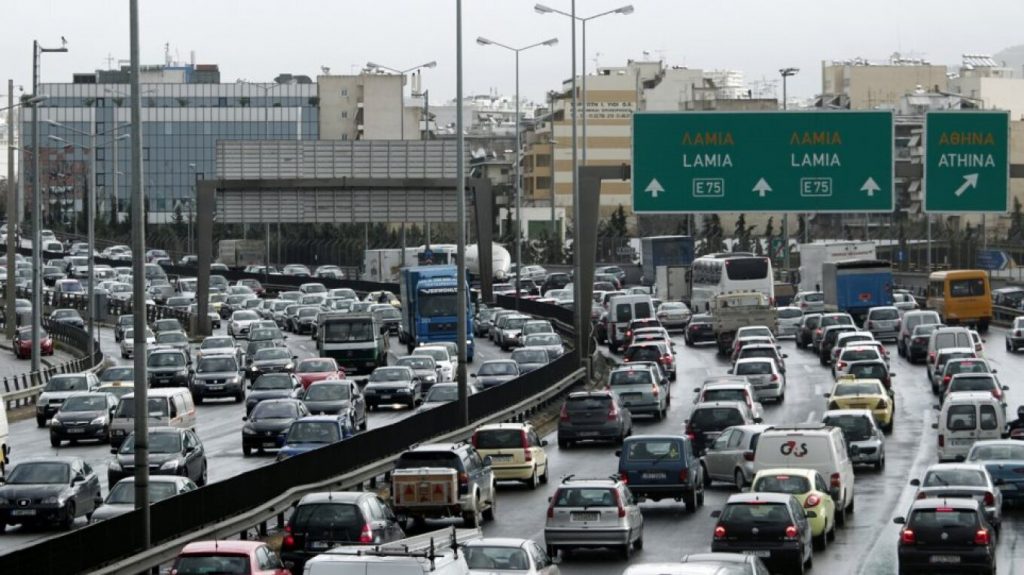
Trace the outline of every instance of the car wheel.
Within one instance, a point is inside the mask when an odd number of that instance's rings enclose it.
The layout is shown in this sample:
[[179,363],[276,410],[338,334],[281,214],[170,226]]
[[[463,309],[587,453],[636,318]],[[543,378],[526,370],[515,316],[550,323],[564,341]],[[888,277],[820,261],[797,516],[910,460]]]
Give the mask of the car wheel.
[[243,445],[242,449],[243,453],[243,456],[247,457],[251,456],[252,452],[252,447]]
[[527,480],[526,484],[531,490],[535,490],[539,484],[539,480],[538,473],[536,467],[534,467],[531,477]]
[[621,558],[628,561],[631,557],[632,549],[632,545],[628,543],[619,548],[619,554]]
[[202,466],[201,473],[199,477],[196,482],[197,486],[201,487],[206,485],[208,481],[208,469],[205,461]]
[[547,545],[546,548],[547,555],[552,559],[556,559],[558,556],[559,548],[553,545]]
[[832,525],[829,527],[831,527],[827,532],[827,538],[829,542],[831,542],[835,540],[836,530],[836,525],[834,521],[833,521]]
[[41,428],[46,426],[46,421],[45,417],[40,417],[38,416],[36,417],[37,427]]
[[705,465],[702,462],[701,466],[702,474],[702,482],[705,487],[710,487],[713,481],[707,470]]
[[695,488],[685,492],[683,498],[687,513],[692,514],[696,512],[697,506],[697,496]]
[[235,395],[234,400],[235,403],[239,403],[243,401],[244,399],[244,391],[240,391]]
[[875,470],[879,472],[883,471],[885,467],[885,456],[883,451],[880,455],[879,459],[874,465]]
[[546,461],[545,464],[544,472],[540,477],[540,479],[543,484],[547,484],[549,479],[549,465]]
[[474,528],[479,527],[481,520],[480,513],[478,509],[479,503],[479,499],[472,510],[463,513],[464,526],[467,528]]
[[67,530],[72,529],[76,516],[76,510],[75,505],[73,501],[69,501],[66,505],[66,512],[61,524],[62,529]]
[[568,440],[558,439],[557,442],[559,448],[562,449],[568,449],[570,445],[570,443]]
[[203,404],[204,400],[203,396],[202,395],[197,393],[198,394],[193,394],[193,398],[195,405],[199,405]]
[[743,491],[743,489],[746,485],[746,480],[743,471],[737,468],[734,473],[734,485],[738,491]]
[[61,441],[58,437],[51,435],[50,438],[50,442],[51,446],[55,448],[60,447],[62,442]]
[[638,551],[642,550],[644,546],[643,536],[641,533],[641,535],[633,544],[633,549],[637,551]]
[[825,550],[827,546],[828,536],[828,530],[826,529],[818,536],[813,536],[812,538],[813,548],[817,551],[821,551]]
[[1012,344],[1011,344],[1008,339],[1005,343],[1006,351],[1010,352],[1014,351]]
[[492,486],[492,500],[488,508],[482,512],[482,518],[487,521],[491,522],[495,521],[496,517],[497,505],[496,500],[494,486]]

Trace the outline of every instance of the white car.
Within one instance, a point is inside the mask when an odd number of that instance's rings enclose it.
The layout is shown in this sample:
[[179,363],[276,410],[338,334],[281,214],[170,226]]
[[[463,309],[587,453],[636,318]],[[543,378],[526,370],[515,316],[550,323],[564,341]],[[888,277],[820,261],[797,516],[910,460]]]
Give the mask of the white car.
[[864,360],[875,360],[888,361],[882,354],[876,345],[859,345],[855,344],[843,348],[833,366],[834,376],[837,379],[849,373],[849,369],[852,362]]
[[793,337],[795,338],[799,329],[803,315],[803,311],[798,307],[792,306],[785,306],[777,308],[777,334],[779,338],[788,337]]
[[237,338],[247,338],[250,330],[253,323],[260,320],[259,316],[255,311],[249,310],[239,310],[233,312],[227,328],[228,335]]
[[[124,336],[120,344],[120,350],[122,358],[129,359],[134,357],[134,328],[125,329]],[[148,327],[146,330],[146,341],[147,349],[151,349],[156,343],[155,335]]]
[[450,382],[454,381],[454,363],[446,347],[440,346],[426,345],[415,349],[410,355],[424,355],[434,358],[438,371],[438,382]]

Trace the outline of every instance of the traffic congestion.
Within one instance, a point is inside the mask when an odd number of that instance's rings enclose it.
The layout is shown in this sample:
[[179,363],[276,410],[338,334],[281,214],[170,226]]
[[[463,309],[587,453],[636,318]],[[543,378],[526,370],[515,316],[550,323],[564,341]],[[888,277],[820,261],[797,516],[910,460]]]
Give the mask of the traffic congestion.
[[[336,546],[414,542],[450,527],[479,530],[463,548],[468,568],[539,572],[700,573],[692,563],[728,564],[751,573],[853,572],[882,573],[924,571],[1004,573],[1018,563],[1019,505],[1024,488],[1024,395],[1012,382],[1020,339],[1017,327],[990,326],[991,298],[985,274],[968,271],[933,273],[936,298],[924,302],[882,285],[893,280],[874,260],[826,264],[823,290],[799,291],[781,302],[768,259],[730,252],[695,259],[685,298],[663,302],[680,286],[628,286],[622,269],[609,267],[595,292],[592,323],[606,369],[599,380],[566,394],[548,419],[482,425],[466,442],[432,443],[424,436],[398,459],[386,487],[373,491],[307,495],[291,510],[281,538],[251,546],[291,573],[335,573]],[[457,398],[455,345],[449,340],[423,341],[423,333],[406,327],[434,318],[411,293],[448,288],[445,266],[403,269],[404,293],[358,293],[309,281],[294,291],[267,289],[257,280],[212,280],[211,307],[223,324],[206,338],[191,338],[176,318],[152,321],[146,360],[149,386],[151,498],[166,499],[252,468],[299,456]],[[101,371],[53,376],[36,403],[32,418],[10,424],[11,463],[0,491],[4,548],[10,549],[131,510],[134,460],[132,326],[122,315],[101,331],[100,344],[112,363]],[[568,348],[552,321],[480,302],[470,307],[475,351],[469,393],[505,385],[561,356]],[[522,297],[536,304],[565,305],[564,281],[548,276]],[[154,278],[155,286],[172,285],[160,300],[194,299],[192,278]],[[200,572],[207,554],[186,548],[176,564],[179,573]],[[858,295],[853,305],[839,303],[845,270],[854,270]],[[865,292],[865,270],[881,275],[878,291]],[[965,289],[978,294],[971,302],[946,296]],[[451,306],[429,299],[430,308],[448,313]]]

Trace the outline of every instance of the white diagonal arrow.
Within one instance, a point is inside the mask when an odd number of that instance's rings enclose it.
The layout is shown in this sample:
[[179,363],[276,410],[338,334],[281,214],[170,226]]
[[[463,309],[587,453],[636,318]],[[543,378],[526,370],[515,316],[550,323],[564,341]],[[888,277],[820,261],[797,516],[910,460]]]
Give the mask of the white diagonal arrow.
[[651,182],[647,186],[644,191],[651,193],[651,198],[657,198],[658,194],[665,191],[661,185],[656,178],[652,178]]
[[882,190],[881,189],[871,176],[866,181],[861,188],[861,191],[865,191],[869,197],[873,197],[874,192]]
[[964,183],[953,193],[958,197],[964,194],[965,191],[969,188],[976,188],[977,186],[979,174],[977,172],[972,174],[963,175]]
[[759,193],[759,197],[764,198],[766,193],[773,190],[762,176],[757,182],[753,188],[752,191]]

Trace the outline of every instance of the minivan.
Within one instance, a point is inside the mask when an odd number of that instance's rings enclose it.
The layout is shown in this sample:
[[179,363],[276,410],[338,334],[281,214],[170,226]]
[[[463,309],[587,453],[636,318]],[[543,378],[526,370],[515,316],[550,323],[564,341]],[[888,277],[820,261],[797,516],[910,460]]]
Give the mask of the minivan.
[[654,307],[650,296],[642,294],[629,294],[616,296],[610,299],[608,307],[607,338],[610,351],[617,352],[626,340],[625,333],[629,322],[635,319],[654,318]]
[[838,427],[820,424],[799,424],[782,427],[772,427],[762,433],[755,450],[753,470],[755,474],[762,469],[775,468],[800,468],[815,469],[830,482],[830,493],[836,504],[836,520],[838,525],[845,525],[846,511],[852,511],[854,507],[854,472],[853,465],[842,430]]
[[974,342],[969,330],[964,327],[943,327],[932,332],[929,340],[927,362],[929,368],[934,369],[938,350],[945,348],[974,348]]
[[989,392],[958,392],[949,395],[941,406],[938,420],[932,427],[938,430],[938,453],[939,461],[962,461],[977,440],[1001,439],[1006,423],[1005,406]]
[[[191,394],[187,388],[163,388],[159,389],[150,389],[148,393],[148,402],[149,424],[151,428],[156,426],[195,430],[196,422],[196,409]],[[133,392],[121,397],[110,424],[110,444],[117,448],[134,430],[135,399]]]

